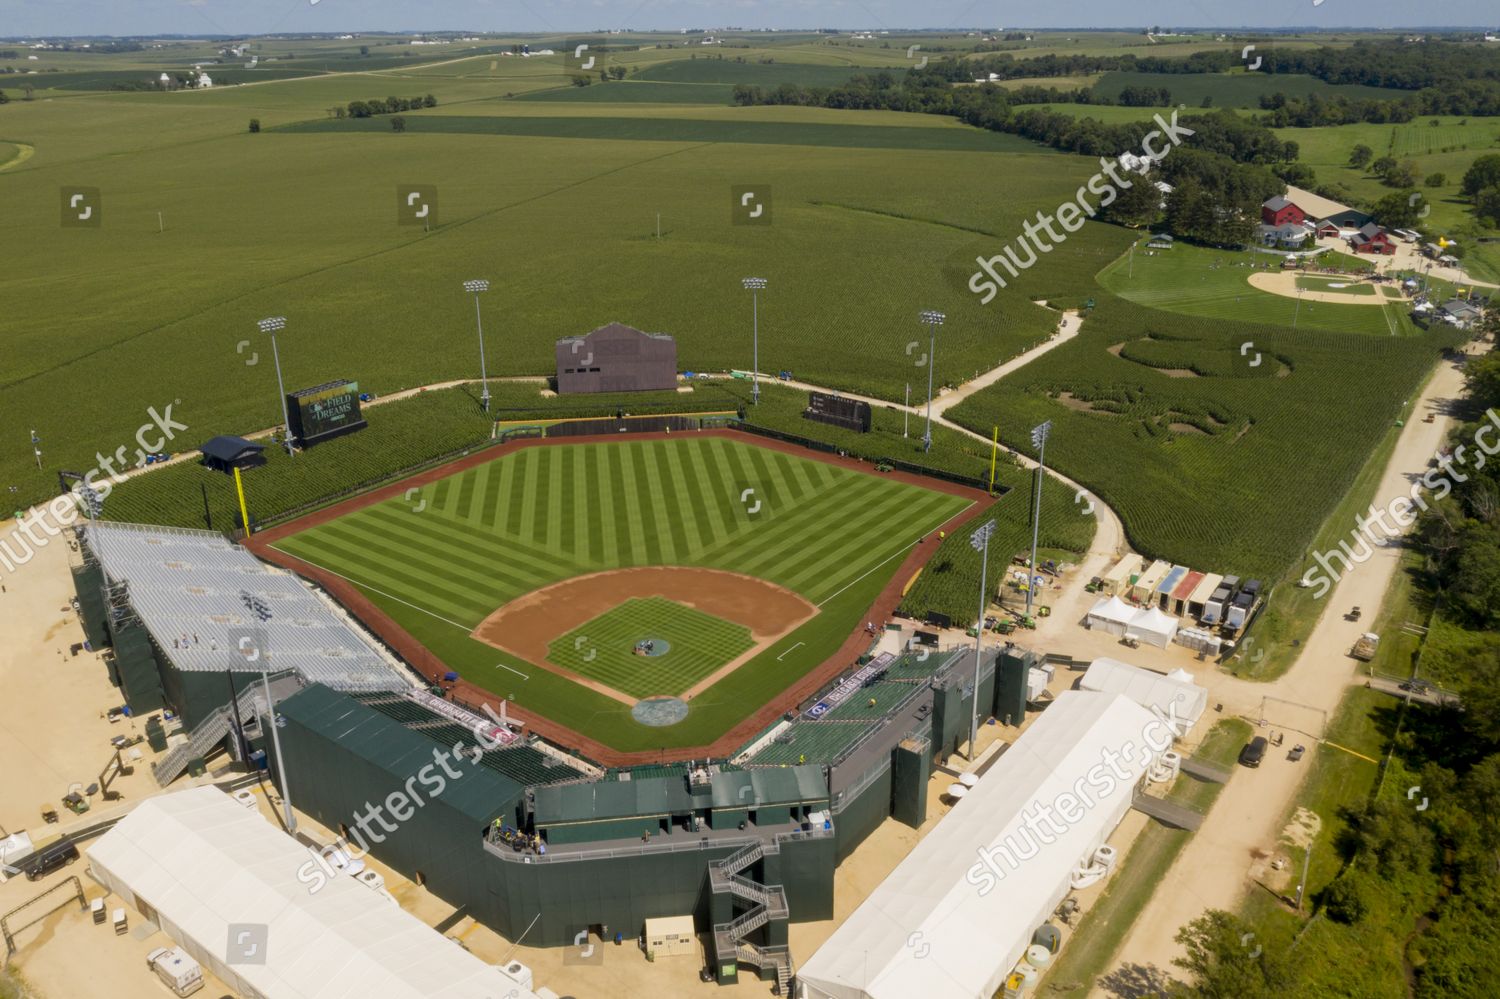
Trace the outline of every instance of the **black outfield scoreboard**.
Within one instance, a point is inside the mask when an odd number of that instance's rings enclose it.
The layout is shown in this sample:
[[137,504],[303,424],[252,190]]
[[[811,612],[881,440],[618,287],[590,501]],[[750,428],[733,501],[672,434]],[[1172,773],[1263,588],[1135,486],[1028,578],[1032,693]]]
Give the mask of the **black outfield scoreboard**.
[[364,428],[368,425],[361,415],[359,387],[356,381],[341,380],[291,393],[287,397],[289,431],[298,445],[305,448]]
[[803,418],[863,433],[871,431],[872,413],[868,403],[827,393],[811,392],[808,405],[803,414]]

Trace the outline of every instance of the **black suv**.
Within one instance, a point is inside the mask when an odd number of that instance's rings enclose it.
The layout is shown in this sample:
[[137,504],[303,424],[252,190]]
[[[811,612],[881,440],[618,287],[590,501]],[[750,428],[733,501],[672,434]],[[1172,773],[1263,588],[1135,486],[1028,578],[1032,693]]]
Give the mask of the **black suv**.
[[1262,736],[1257,736],[1250,741],[1241,751],[1238,758],[1239,763],[1245,767],[1256,768],[1260,765],[1265,755],[1268,744],[1267,739]]

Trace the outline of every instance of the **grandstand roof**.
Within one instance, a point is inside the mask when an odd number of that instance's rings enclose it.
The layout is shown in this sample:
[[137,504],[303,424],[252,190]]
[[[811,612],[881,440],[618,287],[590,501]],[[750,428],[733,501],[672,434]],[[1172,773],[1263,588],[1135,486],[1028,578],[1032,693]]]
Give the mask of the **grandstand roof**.
[[[110,583],[128,583],[128,601],[159,647],[177,669],[185,671],[224,671],[245,666],[234,650],[234,630],[258,629],[272,670],[294,669],[306,679],[344,690],[401,689],[412,685],[402,670],[350,624],[343,615],[290,572],[264,563],[215,532],[93,521],[81,531],[85,544],[98,560]],[[244,593],[267,609],[271,617],[262,620],[246,606]]]
[[640,816],[665,816],[691,812],[694,806],[685,776],[665,777],[539,787],[535,789],[535,820],[538,825],[554,825]]
[[[289,720],[361,757],[393,776],[392,788],[403,786],[433,760],[440,743],[347,696],[320,685],[311,685],[276,706],[279,714]],[[446,782],[441,802],[472,819],[482,827],[507,811],[525,793],[521,784],[486,766],[453,756],[449,765],[463,776]],[[478,740],[465,740],[464,754],[470,753]]]
[[[535,995],[396,905],[389,904],[349,876],[334,877],[313,893],[298,877],[310,857],[306,847],[215,787],[205,786],[144,800],[89,850],[90,866],[114,892],[147,899],[186,948],[237,994],[314,999],[379,996],[383,999],[483,999],[505,995],[521,999],[535,999]],[[233,927],[248,925],[264,929],[262,963],[229,963],[225,948]]]
[[[1154,715],[1122,695],[1065,690],[985,773],[964,799],[942,819],[800,969],[797,977],[811,999],[895,999],[994,995],[1069,887],[1072,871],[1090,859],[1130,807],[1135,782],[1151,763],[1149,754],[1125,748],[1153,737]],[[1043,836],[1032,831],[1039,814],[1049,815]],[[993,873],[984,858],[989,856],[1001,873]],[[1100,762],[1112,753],[1110,769]]]

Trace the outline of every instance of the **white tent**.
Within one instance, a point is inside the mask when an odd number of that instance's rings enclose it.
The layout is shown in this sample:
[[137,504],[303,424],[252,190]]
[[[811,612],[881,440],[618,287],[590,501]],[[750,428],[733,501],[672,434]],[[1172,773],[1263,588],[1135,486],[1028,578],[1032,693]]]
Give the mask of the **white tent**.
[[[336,876],[314,893],[298,876],[312,858],[307,848],[215,787],[205,786],[145,800],[87,851],[90,870],[110,891],[153,920],[194,958],[238,994],[276,999],[491,999],[502,996],[536,999],[535,994],[350,877]],[[240,942],[240,927],[250,934]]]
[[1178,736],[1185,734],[1206,710],[1208,690],[1196,683],[1191,673],[1178,669],[1167,675],[1110,658],[1104,657],[1093,661],[1079,682],[1079,690],[1122,694],[1138,704],[1172,720]]
[[[1120,695],[1065,690],[798,971],[808,999],[970,999],[993,996],[1068,890],[1073,872],[1092,858],[1131,806],[1134,785],[1154,759],[1149,743],[1164,747],[1171,742],[1152,713]],[[1115,759],[1113,770],[1100,762]]]
[[1125,635],[1164,648],[1170,644],[1180,625],[1178,619],[1153,607],[1141,611],[1131,620],[1125,630]]
[[1139,615],[1140,611],[1117,596],[1098,600],[1086,615],[1086,622],[1090,628],[1097,628],[1115,636],[1125,635],[1127,626]]

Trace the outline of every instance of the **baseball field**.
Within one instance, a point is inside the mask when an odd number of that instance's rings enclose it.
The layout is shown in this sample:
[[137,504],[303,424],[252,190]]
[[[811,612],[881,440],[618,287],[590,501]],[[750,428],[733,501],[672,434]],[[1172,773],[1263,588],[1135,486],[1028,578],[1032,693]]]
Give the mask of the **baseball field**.
[[[870,606],[925,537],[969,511],[974,499],[958,487],[934,488],[724,432],[570,442],[523,441],[364,497],[262,536],[272,555],[300,560],[299,568],[353,587],[395,626],[481,692],[508,699],[522,716],[541,715],[586,740],[622,751],[706,745],[743,721],[826,660],[864,627]],[[639,700],[666,697],[682,700],[687,718],[667,728],[643,725],[630,712]]]

